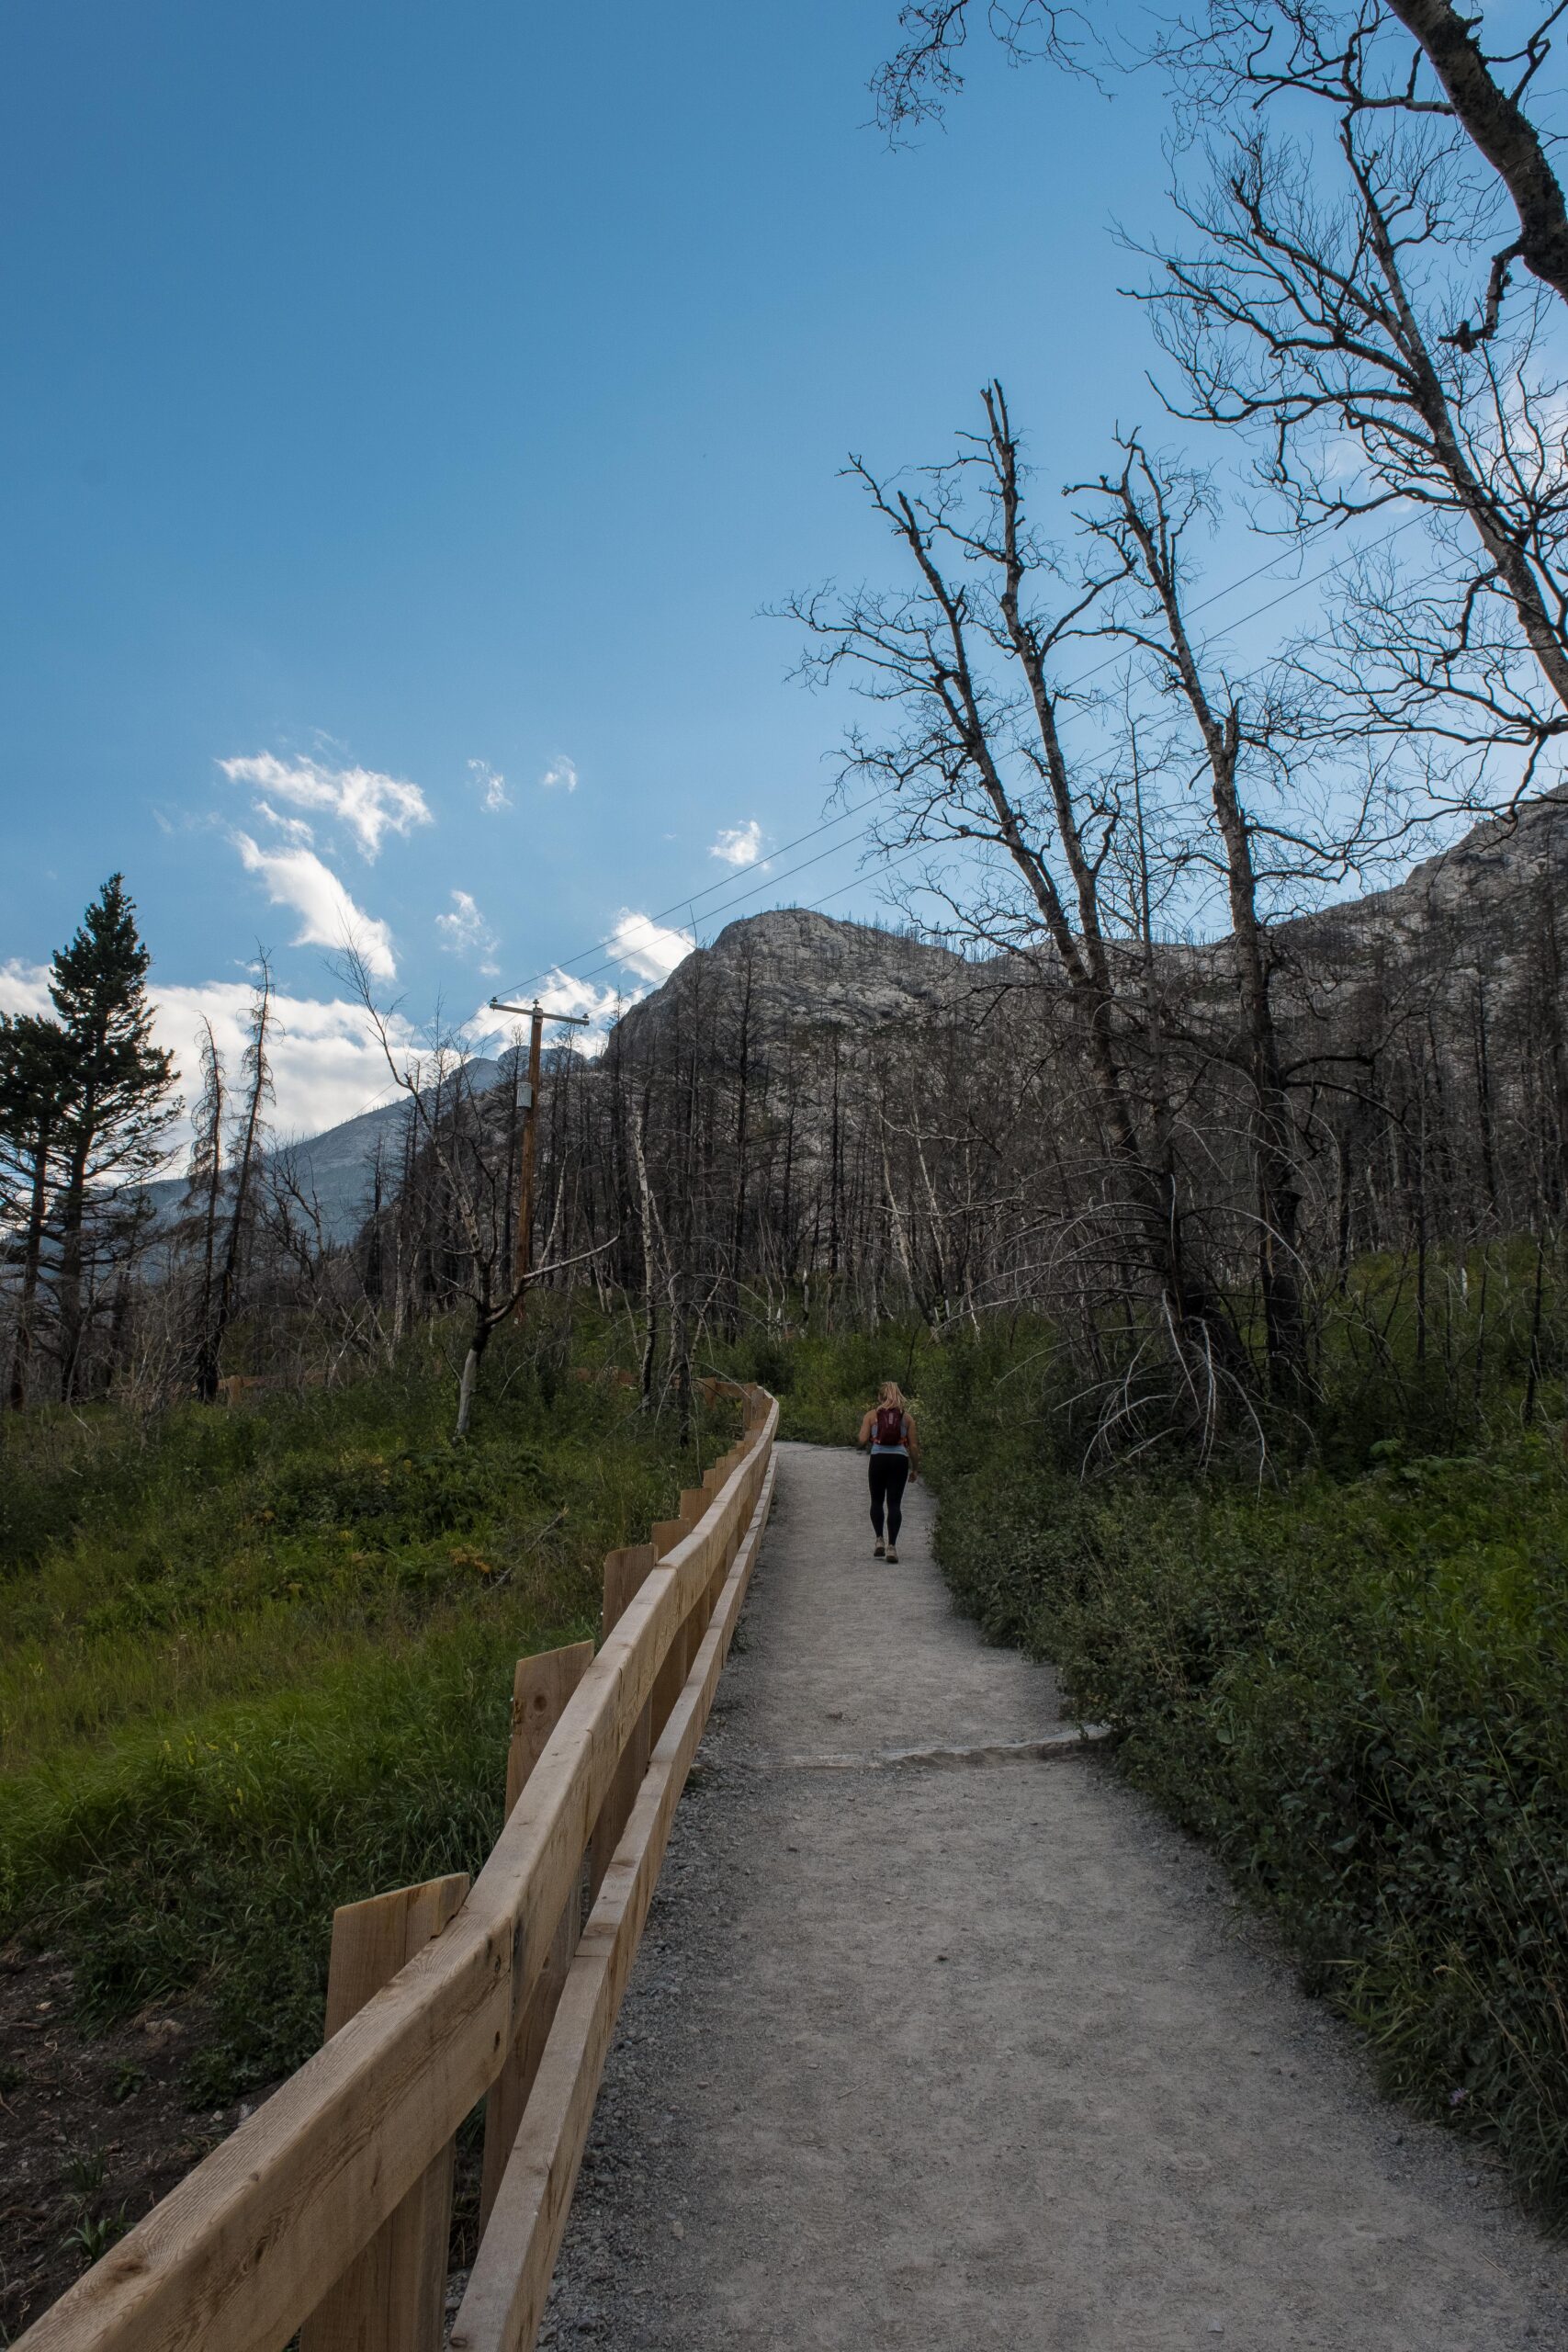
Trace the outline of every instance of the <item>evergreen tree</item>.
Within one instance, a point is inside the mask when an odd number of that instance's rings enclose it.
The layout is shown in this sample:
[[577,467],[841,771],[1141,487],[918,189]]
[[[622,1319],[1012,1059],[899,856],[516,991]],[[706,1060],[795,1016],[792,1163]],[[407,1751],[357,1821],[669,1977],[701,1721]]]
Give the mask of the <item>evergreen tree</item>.
[[71,1083],[71,1060],[66,1035],[56,1022],[26,1013],[12,1019],[0,1014],[0,1212],[7,1232],[6,1260],[22,1270],[17,1297],[8,1400],[13,1408],[22,1408],[28,1393],[47,1228],[59,1178],[59,1140]]
[[152,1012],[144,989],[150,956],[137,932],[134,905],[117,873],[107,881],[71,943],[54,955],[51,992],[64,1037],[69,1078],[61,1114],[59,1145],[62,1167],[58,1218],[58,1302],[62,1396],[69,1399],[76,1388],[101,1253],[113,1250],[118,1194],[152,1173],[164,1158],[164,1136],[179,1103],[173,1096],[173,1057],[152,1043]]

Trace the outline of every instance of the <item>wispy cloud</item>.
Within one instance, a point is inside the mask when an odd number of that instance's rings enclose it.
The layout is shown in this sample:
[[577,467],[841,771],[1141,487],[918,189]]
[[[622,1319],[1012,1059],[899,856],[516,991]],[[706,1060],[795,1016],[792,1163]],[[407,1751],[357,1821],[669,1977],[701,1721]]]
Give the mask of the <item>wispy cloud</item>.
[[511,807],[512,801],[504,775],[481,759],[468,759],[468,767],[481,793],[482,805],[487,813],[499,813]]
[[317,944],[340,951],[352,946],[362,956],[367,971],[377,979],[390,980],[396,977],[396,965],[389,925],[362,910],[335,875],[312,850],[302,847],[265,850],[250,836],[239,831],[233,836],[245,867],[261,879],[273,903],[291,907],[302,920],[294,944]]
[[313,846],[315,831],[306,820],[283,815],[273,808],[265,798],[259,798],[256,805],[258,813],[290,842],[302,846]]
[[470,893],[456,888],[450,894],[453,902],[452,910],[435,918],[435,929],[442,949],[479,962],[481,970],[491,975],[499,968],[490,960],[499,943]]
[[29,1014],[49,1018],[58,1018],[50,995],[51,967],[47,965],[32,965],[18,959],[9,959],[0,967],[0,1012],[12,1015]]
[[661,984],[694,948],[694,940],[685,933],[658,923],[644,913],[623,909],[609,937],[609,949],[615,958],[644,978]]
[[753,819],[738,827],[721,830],[708,853],[711,856],[737,868],[746,867],[757,863],[761,856],[761,831],[759,821]]
[[287,761],[270,753],[220,760],[218,764],[230,781],[249,786],[260,796],[268,794],[290,805],[337,819],[351,830],[365,857],[374,860],[388,831],[406,836],[414,827],[434,821],[419,786],[361,767],[331,768],[307,757]]
[[580,780],[576,763],[568,756],[561,754],[552,760],[539,779],[541,787],[547,790],[562,789],[569,794],[575,793]]

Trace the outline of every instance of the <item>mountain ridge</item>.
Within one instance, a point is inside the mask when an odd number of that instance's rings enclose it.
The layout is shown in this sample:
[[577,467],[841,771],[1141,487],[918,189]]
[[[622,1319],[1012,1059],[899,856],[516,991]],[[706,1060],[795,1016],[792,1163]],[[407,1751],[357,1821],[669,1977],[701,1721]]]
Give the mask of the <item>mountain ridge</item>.
[[[1532,928],[1568,912],[1568,796],[1552,792],[1525,805],[1512,817],[1485,819],[1459,841],[1418,862],[1396,883],[1269,926],[1286,989],[1303,978],[1353,990],[1379,970],[1441,967],[1452,987],[1469,986],[1483,973],[1506,989],[1529,981]],[[721,990],[760,1036],[874,1028],[953,1008],[960,986],[1005,981],[1021,959],[1002,953],[974,958],[908,932],[829,916],[811,908],[781,908],[738,918],[688,956],[662,985],[624,1013],[610,1033],[604,1067],[635,1063],[665,1030]],[[352,1239],[367,1214],[377,1152],[400,1135],[409,1109],[400,1096],[311,1136],[273,1147],[268,1160],[290,1159],[302,1191],[319,1201],[325,1236],[338,1244]],[[172,1224],[187,1192],[184,1176],[146,1186],[164,1227]],[[1216,985],[1224,985],[1224,938],[1170,951],[1209,966]],[[465,1066],[481,1091],[501,1075],[503,1063],[481,1057]]]

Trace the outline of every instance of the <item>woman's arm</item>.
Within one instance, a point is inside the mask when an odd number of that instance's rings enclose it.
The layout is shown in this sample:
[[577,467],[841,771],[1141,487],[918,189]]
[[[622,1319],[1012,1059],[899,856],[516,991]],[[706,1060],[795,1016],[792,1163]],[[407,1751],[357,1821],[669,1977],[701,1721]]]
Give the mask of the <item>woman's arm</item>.
[[861,1424],[857,1441],[858,1446],[864,1447],[869,1443],[875,1420],[875,1408],[867,1408]]

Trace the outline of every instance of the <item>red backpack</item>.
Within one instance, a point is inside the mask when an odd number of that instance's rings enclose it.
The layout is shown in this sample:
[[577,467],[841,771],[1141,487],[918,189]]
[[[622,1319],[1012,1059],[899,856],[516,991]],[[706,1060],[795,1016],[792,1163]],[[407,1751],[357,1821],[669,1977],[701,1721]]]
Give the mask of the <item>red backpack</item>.
[[900,1408],[880,1407],[876,1412],[873,1441],[874,1444],[886,1447],[895,1447],[904,1444],[905,1415]]

